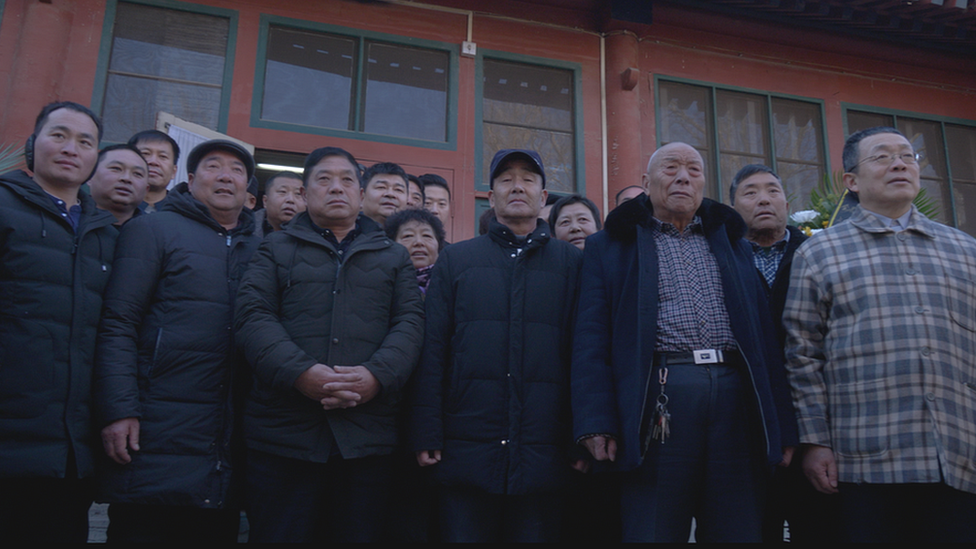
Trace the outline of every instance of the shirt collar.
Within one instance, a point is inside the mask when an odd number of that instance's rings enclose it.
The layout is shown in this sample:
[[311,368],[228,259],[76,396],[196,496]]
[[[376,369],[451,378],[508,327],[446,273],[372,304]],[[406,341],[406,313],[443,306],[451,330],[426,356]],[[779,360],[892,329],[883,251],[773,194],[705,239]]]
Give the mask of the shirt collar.
[[[671,223],[662,221],[655,217],[652,217],[652,221],[654,228],[663,233],[668,234],[679,234],[675,225]],[[700,216],[696,215],[690,223],[685,227],[685,232],[699,233],[703,233],[702,221]]]
[[790,239],[790,232],[788,229],[784,231],[784,237],[770,246],[762,246],[754,242],[750,241],[754,251],[759,250],[766,249],[779,251],[785,249]]
[[[866,210],[859,205],[857,210],[848,221],[852,223],[859,228],[867,232],[878,233],[901,230],[892,228],[890,219],[874,212]],[[931,226],[933,222],[918,211],[914,204],[910,211],[902,217],[907,216],[907,223],[906,228],[934,238],[936,233]]]
[[883,222],[885,226],[894,229],[896,232],[906,230],[908,227],[912,212],[911,208],[904,214],[897,218],[890,218],[881,214],[876,212],[871,212]]

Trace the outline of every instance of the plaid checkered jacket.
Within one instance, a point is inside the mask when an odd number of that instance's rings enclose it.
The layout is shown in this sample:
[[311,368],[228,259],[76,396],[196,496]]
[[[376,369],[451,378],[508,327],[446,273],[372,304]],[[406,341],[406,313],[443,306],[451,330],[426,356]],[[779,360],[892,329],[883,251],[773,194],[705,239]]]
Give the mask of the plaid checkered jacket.
[[788,368],[802,442],[832,447],[841,482],[898,483],[945,483],[957,489],[976,494],[976,240],[960,231],[931,221],[913,208],[908,230],[896,234],[878,218],[860,208],[848,222],[832,227],[808,240],[796,251],[784,320],[788,332],[787,351]]

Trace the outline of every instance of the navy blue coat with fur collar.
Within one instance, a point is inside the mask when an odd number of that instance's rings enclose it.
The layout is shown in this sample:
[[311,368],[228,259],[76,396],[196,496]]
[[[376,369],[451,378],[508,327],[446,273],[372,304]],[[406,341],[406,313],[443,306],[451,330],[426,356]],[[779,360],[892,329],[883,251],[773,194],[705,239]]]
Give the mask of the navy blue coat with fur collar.
[[[654,398],[647,395],[656,339],[658,308],[658,262],[656,246],[650,229],[653,213],[650,201],[643,195],[618,207],[608,217],[605,229],[587,239],[584,255],[572,368],[572,398],[575,438],[596,434],[613,435],[618,445],[616,464],[619,470],[635,469],[642,462],[645,452],[640,435],[642,422],[652,413]],[[696,213],[702,220],[704,233],[721,272],[726,307],[733,319],[732,330],[746,362],[764,434],[765,451],[770,465],[782,460],[781,448],[797,442],[795,419],[782,362],[782,349],[776,349],[776,331],[768,312],[763,286],[753,264],[751,247],[743,238],[747,226],[731,207],[706,199]]]

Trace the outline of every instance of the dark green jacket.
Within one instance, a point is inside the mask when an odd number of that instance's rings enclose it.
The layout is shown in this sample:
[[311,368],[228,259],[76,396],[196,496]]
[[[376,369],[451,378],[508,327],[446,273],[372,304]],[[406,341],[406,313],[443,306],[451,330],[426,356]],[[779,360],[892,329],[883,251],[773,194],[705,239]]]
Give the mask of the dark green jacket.
[[[375,223],[360,214],[359,223],[363,230],[353,241],[341,261],[335,248],[313,228],[309,215],[304,212],[283,230],[267,236],[256,254],[239,290],[236,319],[237,340],[253,369],[253,384],[245,410],[245,435],[248,448],[305,461],[325,463],[333,449],[332,436],[345,459],[392,453],[396,439],[396,417],[402,389],[417,362],[423,337],[423,304],[407,249],[391,241]],[[348,409],[324,411],[321,404],[302,395],[294,386],[298,376],[317,363],[348,366],[363,365],[375,376],[382,390],[371,402]]]

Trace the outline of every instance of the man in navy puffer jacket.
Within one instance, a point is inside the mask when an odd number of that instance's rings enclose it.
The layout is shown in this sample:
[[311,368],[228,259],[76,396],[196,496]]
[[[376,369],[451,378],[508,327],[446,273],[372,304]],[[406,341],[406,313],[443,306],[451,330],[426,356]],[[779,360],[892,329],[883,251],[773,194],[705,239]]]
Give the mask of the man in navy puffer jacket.
[[571,244],[552,238],[547,222],[536,219],[547,197],[542,161],[534,151],[504,150],[496,154],[491,166],[491,188],[489,199],[497,216],[486,235],[446,247],[435,265],[426,300],[427,316],[425,344],[417,375],[411,425],[412,444],[421,466],[431,467],[434,478],[442,485],[440,517],[444,542],[511,542],[556,541],[561,506],[559,491],[570,479],[569,361],[571,331],[581,253]]

